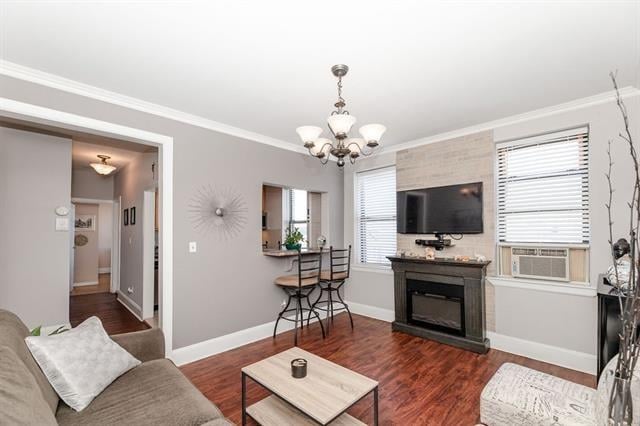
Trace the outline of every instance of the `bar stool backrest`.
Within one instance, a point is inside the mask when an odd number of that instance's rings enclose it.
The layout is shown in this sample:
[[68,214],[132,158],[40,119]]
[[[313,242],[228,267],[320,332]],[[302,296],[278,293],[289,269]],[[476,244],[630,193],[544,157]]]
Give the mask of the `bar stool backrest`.
[[349,278],[350,273],[351,255],[351,245],[349,245],[347,249],[335,249],[332,245],[330,248],[330,278],[333,282],[334,279],[338,280]]
[[311,253],[303,254],[298,251],[298,285],[300,289],[302,286],[303,280],[314,279],[318,283],[319,283],[322,266],[322,254]]

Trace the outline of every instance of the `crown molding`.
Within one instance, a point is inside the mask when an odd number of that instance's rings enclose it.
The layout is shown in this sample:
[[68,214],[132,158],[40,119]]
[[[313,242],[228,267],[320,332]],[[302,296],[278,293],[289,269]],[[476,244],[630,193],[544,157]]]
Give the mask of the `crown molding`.
[[307,150],[303,147],[292,143],[215,121],[206,118],[128,96],[96,87],[4,60],[0,60],[0,75],[6,76],[74,94],[119,106],[210,130],[291,151],[304,154],[308,154]]
[[[52,74],[4,60],[0,60],[0,74],[13,78],[33,83],[115,105],[233,136],[303,154],[308,154],[307,150],[302,146],[188,113],[160,105],[106,90]],[[389,146],[384,146],[380,153],[392,153],[407,149],[490,130],[561,113],[576,110],[610,102],[615,100],[615,94],[613,90],[596,95],[495,120]],[[621,98],[640,96],[640,90],[632,86],[628,86],[620,89]]]
[[[539,109],[528,112],[499,119],[427,137],[417,139],[397,144],[384,149],[384,153],[392,153],[420,146],[443,141],[485,131],[488,131],[503,127],[567,112],[581,109],[615,101],[615,91],[611,90],[603,93],[552,106]],[[620,89],[620,94],[623,99],[639,96],[640,90],[632,86],[628,86]]]

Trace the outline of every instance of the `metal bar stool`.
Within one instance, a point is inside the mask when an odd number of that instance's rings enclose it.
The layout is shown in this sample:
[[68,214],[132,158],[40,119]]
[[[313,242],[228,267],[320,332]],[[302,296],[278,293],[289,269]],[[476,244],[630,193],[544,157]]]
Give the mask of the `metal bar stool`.
[[[307,311],[310,319],[312,312],[316,317],[320,324],[323,340],[325,337],[325,333],[323,324],[318,314],[313,308],[309,300],[309,296],[319,284],[322,264],[322,254],[306,254],[303,256],[299,251],[298,256],[298,273],[293,275],[280,276],[275,279],[274,283],[281,288],[287,294],[288,298],[286,305],[279,314],[275,324],[273,336],[275,338],[279,321],[282,319],[295,323],[294,331],[294,345],[297,345],[298,331],[298,321],[300,322],[300,326],[303,327],[304,317],[304,312]],[[295,319],[289,318],[284,315],[295,311]],[[302,302],[303,298],[306,302],[308,307],[303,307]],[[292,309],[288,308],[293,300],[295,305]]]
[[[350,273],[351,253],[351,245],[346,249],[335,249],[330,246],[330,269],[321,271],[320,280],[320,293],[318,297],[311,307],[314,312],[318,310],[326,312],[327,324],[329,323],[329,318],[333,323],[334,313],[345,310],[349,316],[351,328],[354,328],[352,315],[347,305],[340,294],[340,290],[348,278]],[[310,313],[307,319],[307,324],[309,324],[310,318]],[[325,306],[318,306],[319,303]]]

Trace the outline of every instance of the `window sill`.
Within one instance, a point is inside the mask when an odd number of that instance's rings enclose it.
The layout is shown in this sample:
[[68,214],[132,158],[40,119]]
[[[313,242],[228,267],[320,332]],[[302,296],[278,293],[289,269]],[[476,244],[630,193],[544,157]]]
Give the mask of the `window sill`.
[[503,287],[514,288],[552,293],[556,293],[580,296],[585,297],[595,297],[597,293],[595,288],[588,285],[574,284],[559,282],[539,280],[531,280],[519,278],[505,277],[487,277],[487,281],[496,287]]
[[352,271],[360,272],[375,273],[390,275],[394,274],[390,266],[380,265],[356,264],[354,264],[351,268]]

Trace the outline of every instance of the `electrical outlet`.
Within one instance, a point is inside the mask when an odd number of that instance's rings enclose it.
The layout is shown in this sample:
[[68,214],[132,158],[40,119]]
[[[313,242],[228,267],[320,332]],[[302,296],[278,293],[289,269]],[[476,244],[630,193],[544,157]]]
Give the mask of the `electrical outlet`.
[[196,253],[197,251],[197,244],[194,240],[194,242],[189,242],[189,253]]

